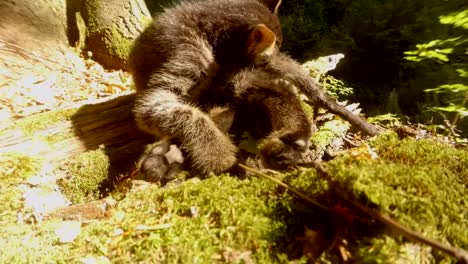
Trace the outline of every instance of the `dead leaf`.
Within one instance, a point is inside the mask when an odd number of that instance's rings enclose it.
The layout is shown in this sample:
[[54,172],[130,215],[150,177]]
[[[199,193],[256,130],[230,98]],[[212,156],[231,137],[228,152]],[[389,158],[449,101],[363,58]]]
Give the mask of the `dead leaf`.
[[224,261],[228,263],[238,263],[242,261],[243,263],[248,264],[252,264],[256,263],[253,260],[251,256],[252,252],[250,251],[240,251],[233,249],[229,247],[226,247],[223,252],[222,255]]
[[110,196],[100,200],[94,201],[84,204],[74,205],[57,209],[51,212],[46,215],[47,218],[55,218],[80,221],[86,222],[95,220],[107,217],[107,213],[110,208],[116,204],[115,200]]
[[377,159],[378,157],[377,153],[366,143],[362,143],[361,146],[354,148],[353,148],[349,150],[349,154],[355,159],[358,160],[368,160]]

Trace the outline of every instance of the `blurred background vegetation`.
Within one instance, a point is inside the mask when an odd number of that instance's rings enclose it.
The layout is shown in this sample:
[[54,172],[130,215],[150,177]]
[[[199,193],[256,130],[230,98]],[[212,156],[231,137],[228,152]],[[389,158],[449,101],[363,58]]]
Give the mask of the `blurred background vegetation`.
[[[285,37],[284,49],[296,58],[304,60],[341,52],[346,56],[331,74],[355,89],[353,99],[361,103],[366,112],[372,114],[394,113],[409,117],[411,121],[416,122],[439,124],[445,129],[468,136],[467,108],[468,86],[468,3],[462,0],[446,1],[414,1],[394,0],[390,1],[360,0],[356,1],[346,0],[318,1],[306,0],[302,1],[283,1],[281,16]],[[454,126],[458,127],[459,131],[453,130]]]

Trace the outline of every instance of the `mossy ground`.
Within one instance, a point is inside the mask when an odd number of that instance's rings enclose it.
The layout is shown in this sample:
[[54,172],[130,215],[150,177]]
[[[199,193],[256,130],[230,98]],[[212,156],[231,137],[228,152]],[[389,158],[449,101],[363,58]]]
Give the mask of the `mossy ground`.
[[67,164],[68,169],[67,173],[68,177],[60,180],[59,183],[63,190],[67,195],[71,202],[75,203],[81,203],[101,198],[100,191],[101,185],[108,178],[109,158],[102,149],[97,149],[99,150],[90,151],[80,154]]
[[[427,247],[414,244],[380,226],[368,225],[348,225],[339,218],[295,198],[286,190],[265,179],[253,177],[242,179],[233,176],[223,175],[202,180],[193,179],[163,187],[153,184],[143,189],[124,192],[125,188],[117,188],[113,197],[120,197],[118,202],[110,211],[107,218],[84,224],[78,237],[72,243],[61,243],[54,232],[60,221],[50,220],[39,223],[17,223],[17,215],[22,209],[21,194],[15,186],[37,170],[39,162],[32,158],[11,156],[2,160],[2,167],[16,168],[12,171],[2,171],[2,223],[0,241],[3,249],[0,258],[4,262],[79,262],[87,256],[104,262],[205,263],[227,262],[232,263],[284,263],[299,258],[298,263],[305,263],[303,241],[304,227],[336,237],[341,237],[349,242],[347,248],[353,259],[360,263],[449,263],[455,261]],[[426,140],[399,139],[393,134],[385,134],[370,142],[379,155],[378,159],[362,158],[346,154],[327,163],[330,172],[347,191],[347,199],[359,199],[373,204],[402,223],[430,237],[458,247],[468,248],[468,192],[468,151]],[[318,177],[314,170],[310,169],[276,176],[335,211],[338,199],[326,182]],[[96,184],[101,175],[88,160],[96,158],[96,163],[107,163],[98,150],[78,159],[73,167],[83,184],[69,185],[74,187],[65,190],[77,201],[89,199],[89,190],[94,183],[89,180],[96,176]],[[321,262],[334,264],[340,255],[332,250],[321,256]],[[336,230],[346,230],[345,234],[337,235]]]
[[[429,237],[464,249],[468,249],[468,152],[467,148],[457,150],[450,146],[428,140],[400,139],[394,134],[387,134],[379,137],[370,144],[375,147],[380,158],[373,160],[357,160],[348,155],[337,159],[330,163],[330,172],[349,193],[350,199],[364,198],[368,203],[376,205],[384,212],[392,216],[401,223]],[[368,262],[372,259],[384,259],[390,263],[451,263],[453,260],[435,251],[412,244],[398,236],[389,237],[389,234],[379,234],[372,237],[358,240],[355,247],[359,248],[357,256],[364,262]],[[374,250],[371,254],[365,248]],[[363,247],[366,243],[371,246]]]

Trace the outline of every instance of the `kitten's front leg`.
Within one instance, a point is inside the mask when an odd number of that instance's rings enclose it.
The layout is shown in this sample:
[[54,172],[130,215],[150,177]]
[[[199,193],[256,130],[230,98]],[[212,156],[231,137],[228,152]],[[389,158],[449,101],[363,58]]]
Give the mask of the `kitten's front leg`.
[[[177,95],[169,91],[161,90],[151,90],[144,93],[137,99],[136,106],[134,110],[136,120],[139,127],[145,131],[161,136],[173,138],[180,143],[180,147],[187,156],[190,161],[193,168],[204,174],[212,173],[221,173],[231,168],[236,162],[236,157],[237,149],[226,134],[222,132],[208,115],[197,108],[185,102]],[[150,163],[144,165],[151,167]]]

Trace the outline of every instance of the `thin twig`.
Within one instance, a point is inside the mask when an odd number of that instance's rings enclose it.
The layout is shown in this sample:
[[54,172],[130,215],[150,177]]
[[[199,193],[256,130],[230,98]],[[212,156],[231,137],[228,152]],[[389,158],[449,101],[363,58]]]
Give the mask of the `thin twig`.
[[439,241],[435,240],[425,237],[419,233],[408,228],[404,226],[389,216],[368,208],[352,200],[353,205],[357,207],[391,228],[398,232],[409,239],[413,240],[420,243],[426,244],[434,248],[452,256],[458,259],[463,263],[468,264],[468,252],[460,248],[453,247],[449,245],[444,244]]
[[[407,238],[420,243],[426,244],[434,248],[458,259],[461,263],[468,264],[468,252],[463,249],[450,246],[429,238],[425,237],[421,234],[406,227],[394,220],[389,216],[378,211],[365,206],[356,201],[348,199],[342,196],[343,199],[349,202],[354,206],[371,217],[376,219],[383,223]],[[257,175],[274,182],[292,192],[299,197],[327,211],[331,211],[332,210],[322,205],[286,184],[275,178],[260,172],[257,170],[240,164],[241,167]],[[345,190],[339,187],[335,181],[330,176],[324,167],[321,162],[315,161],[308,162],[300,164],[306,167],[311,167],[317,170],[319,176],[328,181],[331,188],[334,188],[338,194],[345,193]]]
[[[383,223],[407,238],[420,243],[426,244],[436,249],[452,256],[458,259],[463,263],[468,264],[468,252],[463,249],[459,248],[453,247],[449,245],[442,244],[441,242],[425,237],[421,234],[406,227],[396,221],[389,216],[378,211],[374,209],[371,209],[359,203],[359,202],[342,197],[344,199],[365,213]],[[320,176],[325,179],[329,182],[330,186],[336,190],[338,194],[345,193],[345,190],[339,187],[335,181],[331,177],[321,163],[322,162],[313,161],[301,164],[316,169]]]
[[290,186],[277,179],[273,177],[263,173],[255,169],[249,167],[242,164],[239,164],[239,166],[255,174],[264,178],[272,181],[285,188],[293,193],[299,197],[313,204],[322,209],[327,211],[331,211],[330,209],[322,205],[316,201],[308,197],[300,192],[301,191],[296,190]]

